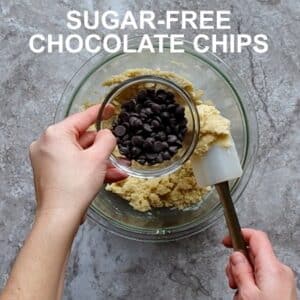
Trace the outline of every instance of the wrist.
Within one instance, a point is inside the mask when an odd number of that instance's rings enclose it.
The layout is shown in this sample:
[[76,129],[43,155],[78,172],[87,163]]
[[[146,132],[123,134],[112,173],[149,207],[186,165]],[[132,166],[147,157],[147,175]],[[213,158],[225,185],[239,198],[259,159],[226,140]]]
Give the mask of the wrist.
[[42,223],[48,225],[52,225],[53,227],[64,228],[72,229],[77,230],[80,225],[83,214],[77,210],[75,209],[71,209],[67,210],[64,208],[54,208],[38,207],[36,211],[35,218],[35,224],[39,224]]
[[74,196],[62,191],[53,190],[44,191],[43,195],[37,195],[38,202],[36,210],[36,219],[46,220],[50,218],[54,220],[59,223],[65,223],[69,224],[73,226],[75,225],[79,226],[86,212],[86,206],[81,204],[86,202],[81,199],[77,194],[77,197]]

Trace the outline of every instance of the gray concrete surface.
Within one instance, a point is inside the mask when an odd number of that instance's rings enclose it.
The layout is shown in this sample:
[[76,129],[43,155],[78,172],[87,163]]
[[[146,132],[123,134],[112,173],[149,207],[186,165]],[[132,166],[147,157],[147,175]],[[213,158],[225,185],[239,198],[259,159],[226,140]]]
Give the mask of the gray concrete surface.
[[[263,229],[268,232],[279,258],[292,267],[298,276],[297,283],[300,288],[300,241],[299,156],[300,46],[300,2],[293,0],[264,0],[242,1],[238,0],[168,1],[145,1],[123,0],[105,1],[87,0],[83,1],[55,0],[0,0],[0,178],[0,287],[4,284],[8,273],[30,227],[33,217],[35,204],[31,170],[27,153],[28,145],[53,119],[58,100],[67,82],[75,71],[91,55],[85,52],[75,55],[58,53],[35,55],[28,50],[28,39],[34,33],[66,33],[65,16],[69,9],[107,9],[126,10],[153,9],[160,15],[167,9],[232,9],[232,32],[265,33],[270,37],[270,51],[262,56],[246,50],[241,54],[219,54],[238,73],[250,90],[256,109],[259,123],[260,143],[254,174],[238,207],[242,225]],[[233,292],[228,288],[224,274],[224,268],[229,252],[220,245],[220,240],[226,231],[224,221],[220,220],[218,224],[201,234],[178,242],[160,245],[138,243],[117,237],[88,222],[80,230],[75,241],[69,264],[64,299],[190,299],[231,299]],[[186,37],[196,33],[191,30]]]

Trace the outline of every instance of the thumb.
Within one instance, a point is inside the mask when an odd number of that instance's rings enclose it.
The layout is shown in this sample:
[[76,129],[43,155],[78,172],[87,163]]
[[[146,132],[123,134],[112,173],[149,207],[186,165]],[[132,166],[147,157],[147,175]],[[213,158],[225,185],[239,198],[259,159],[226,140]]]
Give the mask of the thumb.
[[244,255],[240,252],[237,251],[232,254],[230,258],[231,270],[233,278],[237,286],[239,291],[243,291],[250,294],[252,289],[254,293],[257,288],[254,279],[252,267]]
[[97,157],[97,160],[107,160],[110,155],[114,149],[116,145],[116,139],[110,130],[106,129],[105,129],[98,132],[93,144],[90,148],[86,150],[91,153]]

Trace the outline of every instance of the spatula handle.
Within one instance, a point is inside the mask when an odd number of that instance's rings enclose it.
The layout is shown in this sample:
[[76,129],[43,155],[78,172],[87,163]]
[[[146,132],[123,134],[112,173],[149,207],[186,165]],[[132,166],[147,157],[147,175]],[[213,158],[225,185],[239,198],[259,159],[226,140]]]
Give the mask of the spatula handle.
[[215,185],[216,189],[218,193],[224,209],[225,218],[230,235],[232,240],[233,248],[235,251],[239,251],[243,253],[249,259],[246,243],[243,237],[241,229],[239,222],[233,203],[230,193],[228,182],[222,182]]

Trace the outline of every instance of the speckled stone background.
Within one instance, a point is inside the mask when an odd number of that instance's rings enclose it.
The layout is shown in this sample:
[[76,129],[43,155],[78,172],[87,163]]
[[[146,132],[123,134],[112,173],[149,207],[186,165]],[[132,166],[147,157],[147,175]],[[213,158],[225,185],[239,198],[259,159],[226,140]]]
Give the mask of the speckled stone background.
[[[28,50],[28,38],[35,33],[68,33],[65,17],[69,9],[107,10],[112,8],[121,12],[125,10],[154,9],[159,16],[167,9],[230,9],[232,13],[232,32],[256,34],[263,32],[269,36],[271,50],[262,56],[247,50],[240,54],[219,54],[238,73],[249,89],[254,102],[259,124],[260,144],[254,174],[238,207],[242,225],[263,229],[268,232],[277,254],[284,262],[292,267],[298,276],[298,289],[300,285],[300,239],[299,158],[300,140],[299,136],[300,66],[300,0],[264,0],[242,1],[238,0],[170,1],[149,0],[145,1],[124,0],[100,1],[92,0],[76,1],[62,0],[0,0],[0,175],[0,287],[4,284],[14,259],[20,248],[33,220],[34,206],[34,195],[31,170],[27,153],[28,146],[53,119],[56,107],[63,89],[72,75],[91,54],[84,52],[74,55],[57,53],[35,55]],[[233,292],[228,288],[224,273],[224,268],[229,252],[219,244],[226,231],[224,221],[220,220],[217,225],[203,233],[182,241],[161,245],[139,243],[119,238],[88,222],[80,230],[75,241],[68,269],[64,299],[186,299],[231,299]],[[197,32],[189,31],[187,38]]]

